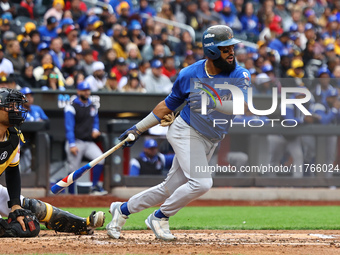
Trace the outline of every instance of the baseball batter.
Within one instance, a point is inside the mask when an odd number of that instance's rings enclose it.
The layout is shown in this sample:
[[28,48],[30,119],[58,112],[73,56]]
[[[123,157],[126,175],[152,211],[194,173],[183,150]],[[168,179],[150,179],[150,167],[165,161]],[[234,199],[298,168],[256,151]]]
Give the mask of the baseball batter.
[[[129,215],[158,204],[162,204],[160,208],[150,215],[145,222],[148,227],[152,229],[157,238],[169,241],[175,239],[169,229],[169,217],[174,215],[191,201],[206,193],[212,186],[212,178],[210,174],[204,175],[193,175],[195,166],[206,167],[216,147],[228,131],[229,124],[213,126],[213,119],[222,119],[230,120],[234,117],[232,100],[226,100],[231,98],[230,91],[216,88],[217,98],[222,98],[221,102],[214,100],[204,101],[207,105],[208,115],[201,114],[202,96],[200,86],[194,86],[196,81],[209,80],[212,87],[216,80],[223,79],[236,86],[242,91],[246,104],[247,91],[250,84],[250,73],[235,62],[234,47],[239,41],[233,37],[233,32],[230,27],[223,25],[217,25],[209,28],[203,33],[203,48],[207,59],[199,61],[181,70],[173,86],[172,91],[165,99],[159,103],[149,115],[121,135],[119,139],[124,139],[130,132],[137,138],[148,129],[160,123],[163,116],[170,114],[184,102],[188,102],[179,115],[170,126],[167,135],[167,139],[175,151],[175,155],[172,166],[165,180],[160,184],[133,196],[125,203],[113,202],[109,208],[112,215],[112,220],[107,226],[108,235],[113,238],[119,238],[121,229]],[[132,146],[135,141],[126,143],[126,146]]]
[[[24,122],[26,115],[26,111],[23,105],[26,101],[25,96],[20,92],[15,90],[4,88],[0,88],[0,175],[5,174],[7,188],[0,184],[0,237],[32,237],[38,235],[40,229],[39,222],[45,223],[48,228],[61,232],[69,232],[79,234],[92,234],[95,227],[100,227],[104,224],[105,216],[103,212],[96,212],[94,210],[88,218],[83,218],[62,210],[36,199],[24,198],[21,194],[21,183],[19,167],[20,157],[20,140],[24,142],[23,136],[17,128]],[[8,220],[1,219],[8,216]]]

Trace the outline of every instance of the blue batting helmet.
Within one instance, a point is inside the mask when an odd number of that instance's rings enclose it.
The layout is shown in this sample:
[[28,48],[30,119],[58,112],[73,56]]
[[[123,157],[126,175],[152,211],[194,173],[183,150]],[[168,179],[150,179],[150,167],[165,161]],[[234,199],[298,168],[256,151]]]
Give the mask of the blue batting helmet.
[[203,34],[203,40],[202,38],[204,54],[208,57],[213,60],[217,59],[220,57],[221,53],[218,47],[221,46],[227,46],[234,45],[240,42],[240,41],[234,38],[233,32],[231,28],[225,25],[216,25],[209,27]]

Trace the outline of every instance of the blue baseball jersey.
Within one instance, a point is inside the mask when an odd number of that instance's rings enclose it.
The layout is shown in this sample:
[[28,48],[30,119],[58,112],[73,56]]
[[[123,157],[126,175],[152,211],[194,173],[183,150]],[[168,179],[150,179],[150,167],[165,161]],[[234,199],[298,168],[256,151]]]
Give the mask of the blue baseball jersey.
[[[248,89],[250,86],[250,72],[237,64],[235,69],[228,75],[224,73],[212,76],[213,78],[209,79],[205,70],[205,64],[206,60],[201,60],[181,70],[174,84],[171,92],[165,99],[166,106],[173,111],[181,105],[185,101],[189,102],[188,98],[190,93],[204,93],[208,92],[216,99],[216,103],[219,104],[219,99],[223,100],[232,100],[232,95],[230,90],[217,88],[216,84],[224,84],[233,85],[239,88],[242,92],[244,96],[244,99],[247,103],[247,97]],[[209,110],[208,114],[204,115],[199,112],[192,111],[187,103],[181,112],[181,116],[187,124],[188,124],[200,133],[210,139],[216,139],[221,140],[228,131],[230,125],[230,121],[236,116],[232,115],[227,115],[215,110]],[[216,124],[214,127],[214,119],[221,119],[226,120],[227,124]],[[203,88],[205,92],[201,89]]]
[[37,121],[48,120],[48,118],[43,110],[40,106],[36,105],[31,105],[30,109],[27,113],[26,120],[24,121]]

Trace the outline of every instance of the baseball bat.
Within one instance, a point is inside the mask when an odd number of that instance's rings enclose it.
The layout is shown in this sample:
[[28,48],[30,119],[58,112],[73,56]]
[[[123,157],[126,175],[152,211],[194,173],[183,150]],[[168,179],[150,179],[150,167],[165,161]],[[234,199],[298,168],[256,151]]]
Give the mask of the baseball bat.
[[125,142],[133,141],[135,140],[135,136],[133,134],[129,134],[125,139],[104,153],[98,157],[87,164],[71,173],[67,176],[54,185],[52,186],[51,190],[54,194],[58,194],[59,193],[78,179],[90,169],[97,164],[102,160],[123,146]]

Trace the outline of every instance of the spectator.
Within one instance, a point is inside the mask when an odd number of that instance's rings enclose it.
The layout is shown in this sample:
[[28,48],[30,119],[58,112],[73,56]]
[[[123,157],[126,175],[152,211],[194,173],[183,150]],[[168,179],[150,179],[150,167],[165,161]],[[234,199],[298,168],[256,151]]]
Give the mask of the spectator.
[[[143,32],[141,24],[136,20],[132,20],[129,26],[129,37],[131,42],[137,46],[139,50],[145,45],[146,41],[146,37],[144,32]],[[128,50],[127,51],[128,53]]]
[[175,61],[173,56],[166,56],[168,57],[164,57],[162,70],[162,74],[166,75],[172,82],[175,77],[177,73],[177,71],[175,67]]
[[291,15],[287,10],[285,4],[285,0],[276,0],[275,2],[276,4],[274,9],[274,13],[282,18],[282,23],[284,31],[287,31],[290,25],[291,21]]
[[78,70],[75,75],[74,78],[74,83],[72,87],[69,88],[76,89],[77,87],[77,85],[85,80],[85,76],[83,71],[82,70]]
[[148,61],[142,60],[142,61],[139,66],[139,76],[142,81],[146,76],[146,75],[150,68],[150,62]]
[[93,50],[91,49],[86,49],[82,51],[82,54],[83,58],[79,63],[79,67],[84,70],[85,76],[87,76],[91,75],[93,71],[92,70],[92,64],[94,63]]
[[258,41],[259,31],[259,27],[258,29],[259,23],[258,19],[254,14],[254,10],[253,3],[251,2],[247,2],[244,7],[244,10],[242,15],[241,16],[240,21],[242,25],[242,31],[246,33],[247,37],[247,40],[255,43]]
[[127,27],[127,26],[129,22],[129,18],[132,12],[129,11],[132,9],[126,1],[122,1],[117,7],[116,9],[118,17],[118,18],[117,22],[122,25],[122,26]]
[[223,8],[221,12],[222,17],[224,21],[227,26],[231,27],[236,34],[241,32],[242,28],[242,25],[236,14],[233,13],[231,9],[232,5],[231,2],[227,1],[223,1]]
[[121,91],[124,92],[130,92],[143,93],[147,92],[145,88],[143,86],[139,79],[138,74],[132,73],[131,73],[128,78],[128,80],[126,85],[122,87]]
[[12,15],[16,12],[15,7],[12,2],[11,0],[11,2],[8,0],[2,0],[0,6],[0,13],[3,14],[1,13],[5,13],[7,12],[12,14]]
[[[23,106],[27,111],[27,113],[25,121],[28,122],[34,122],[32,121],[39,122],[47,122],[50,120],[49,119],[41,107],[37,105],[34,105],[34,98],[33,93],[29,87],[24,87],[19,91],[26,96],[27,102],[23,104]],[[25,133],[25,138],[26,142],[21,144],[20,151],[20,169],[21,173],[29,173],[31,172],[32,160],[32,141],[34,137],[35,136],[30,133]]]
[[186,8],[184,2],[184,0],[176,0],[171,2],[170,3],[170,4],[172,11],[175,16],[176,21],[181,23],[185,23],[186,18],[184,13]]
[[36,88],[37,86],[37,82],[33,74],[33,67],[31,64],[27,63],[26,62],[25,66],[22,71],[20,76],[17,77],[17,82],[21,87]]
[[149,5],[148,0],[140,0],[140,7],[138,11],[137,11],[140,15],[147,14],[149,16],[156,16],[156,12],[154,8],[150,6]]
[[[168,3],[163,2],[160,13],[159,11],[156,16],[161,18],[166,19],[170,21],[176,21],[175,15],[174,15],[170,4]],[[169,24],[170,25],[166,25],[162,24],[160,25],[164,28],[168,28],[167,29],[172,35],[174,28],[174,26]]]
[[107,50],[110,48],[112,48],[112,41],[104,32],[104,24],[102,21],[98,20],[93,24],[93,31],[90,32],[87,37],[87,40],[90,44],[91,45],[93,40],[93,36],[95,33],[98,37],[98,32],[99,34],[99,45],[104,49],[102,50]]
[[175,45],[175,55],[181,60],[179,61],[183,60],[184,57],[187,51],[193,49],[193,39],[188,31],[184,31],[181,35],[181,39],[179,43]]
[[11,74],[15,72],[14,71],[13,65],[11,61],[4,57],[4,53],[2,45],[0,43],[0,77],[4,76],[7,77]]
[[292,82],[290,85],[290,86],[297,87],[302,87],[307,85],[305,84],[303,78],[305,78],[305,73],[303,69],[304,65],[303,61],[300,59],[296,59],[292,61],[290,70],[289,68],[287,72],[288,79],[289,78],[293,78]]
[[43,42],[44,43],[40,43],[37,48],[37,53],[31,63],[32,64],[34,68],[41,65],[42,58],[47,54],[49,54],[50,49],[47,43]]
[[65,5],[64,0],[54,0],[53,3],[52,8],[51,8],[45,13],[44,18],[44,22],[47,23],[47,19],[52,16],[54,16],[57,20],[59,22],[61,21],[63,14],[63,9]]
[[127,54],[127,60],[129,63],[133,63],[131,62],[138,64],[142,61],[142,57],[137,45],[133,43],[129,43],[126,48]]
[[62,68],[64,60],[65,54],[66,53],[62,52],[63,43],[61,38],[59,37],[55,37],[57,38],[53,38],[49,47],[50,49],[49,53],[51,54],[53,61],[54,64],[60,69]]
[[192,1],[189,1],[186,6],[185,15],[186,19],[185,23],[188,25],[189,25],[196,31],[201,31],[203,27],[202,20],[199,16],[197,10],[198,10],[198,6],[196,2]]
[[52,16],[47,19],[47,24],[45,27],[44,25],[39,27],[38,30],[40,34],[41,40],[41,42],[44,42],[48,44],[48,45],[50,44],[52,39],[58,36],[57,32],[57,28],[58,22],[57,18],[53,16]]
[[304,33],[302,33],[300,38],[301,40],[301,46],[303,50],[306,48],[306,43],[309,41],[316,41],[316,35],[315,33],[313,24],[309,23],[306,23],[304,29]]
[[167,171],[171,165],[174,157],[174,155],[165,155],[159,152],[158,147],[156,140],[152,139],[145,140],[143,152],[140,153],[139,157],[130,160],[130,169],[129,174],[130,176],[151,175],[165,175]]
[[288,54],[285,54],[281,56],[279,65],[278,66],[278,73],[277,77],[280,78],[288,78],[287,73],[290,67],[290,58]]
[[41,64],[33,70],[33,74],[36,80],[38,81],[43,78],[45,80],[47,80],[47,77],[43,77],[44,75],[46,76],[46,72],[50,69],[52,69],[57,75],[58,73],[58,86],[60,87],[64,87],[65,80],[59,68],[54,65],[53,63],[52,56],[48,53],[42,57]]
[[124,58],[121,57],[117,59],[117,64],[111,70],[111,72],[115,73],[117,78],[118,83],[119,82],[121,78],[127,74],[127,70],[128,71],[126,62]]
[[284,54],[288,51],[289,52],[291,52],[292,47],[291,46],[289,43],[290,38],[289,36],[289,32],[283,32],[280,36],[279,38],[275,39],[269,43],[268,47],[272,49],[277,51],[278,52],[280,56]]
[[[101,134],[99,130],[99,123],[98,110],[90,99],[91,91],[90,85],[85,82],[77,84],[77,96],[71,103],[65,107],[65,118],[66,140],[65,148],[69,167],[69,172],[79,169],[82,158],[85,157],[90,161],[103,154],[102,152],[95,142],[94,142]],[[92,186],[90,190],[90,194],[95,195],[106,195],[108,192],[98,185],[99,180],[104,168],[104,159],[92,168],[93,173]],[[69,188],[69,193],[74,194],[74,182]]]
[[76,51],[76,47],[78,46],[79,41],[78,36],[78,32],[77,28],[73,25],[69,25],[66,29],[65,31],[66,39],[63,44],[63,47],[64,51],[68,52],[72,51]]
[[105,67],[105,71],[106,73],[110,73],[112,68],[116,65],[117,54],[116,54],[115,50],[114,50],[111,48],[106,51],[102,59],[102,63],[103,62]]
[[113,42],[118,42],[118,38],[119,38],[123,29],[123,28],[120,24],[116,23],[117,24],[114,24],[112,28],[113,30],[112,39],[113,37]]
[[205,0],[201,1],[200,0],[199,6],[198,15],[202,20],[202,29],[204,30],[208,28],[209,26],[214,25],[221,24],[225,24],[224,20],[222,18],[218,13],[211,9],[209,5],[209,1]]
[[95,31],[92,35],[92,37],[90,45],[91,49],[97,52],[98,53],[98,57],[101,58],[102,58],[105,52],[104,48],[100,44],[100,40],[101,34],[99,32]]
[[[85,13],[87,10],[86,4],[83,1],[79,0],[72,0],[70,1],[71,3],[69,9],[71,12],[73,19],[75,23],[79,23],[80,19],[83,17],[85,17]],[[65,9],[68,10],[68,8]]]
[[24,31],[23,33],[18,35],[17,38],[17,40],[21,43],[25,43],[31,40],[30,33],[34,30],[36,30],[36,25],[32,22],[27,22],[24,26]]
[[[20,4],[20,6],[23,8],[19,11],[20,15],[18,16],[26,16],[33,20],[35,19],[34,10],[34,5],[33,0],[22,0]],[[27,13],[27,14],[25,13],[26,11]]]
[[316,103],[320,103],[326,106],[327,106],[327,102],[326,97],[328,93],[329,95],[329,91],[332,91],[333,89],[332,85],[330,83],[330,76],[331,74],[329,70],[326,66],[323,66],[319,68],[319,69],[316,76],[318,79],[317,78],[317,83],[315,87],[316,88],[312,90],[315,100]]
[[66,52],[63,65],[60,71],[65,79],[65,88],[71,89],[75,89],[77,88],[73,86],[74,84],[74,78],[76,74],[79,70],[78,63],[78,61],[74,52]]
[[134,74],[138,76],[139,74],[139,68],[137,64],[133,62],[131,62],[128,67],[128,71],[126,75],[125,75],[120,79],[118,83],[118,87],[121,88],[127,84],[129,76],[132,74]]
[[16,75],[20,75],[21,71],[24,67],[25,63],[25,60],[22,54],[19,41],[15,40],[13,40],[9,42],[6,48],[6,52],[5,55],[6,59],[7,59],[12,62],[15,76]]
[[64,84],[60,82],[59,77],[59,76],[54,70],[54,66],[51,64],[44,64],[43,67],[44,72],[40,79],[38,80],[38,84],[41,88],[43,90],[59,90],[64,91],[65,89]]
[[183,61],[182,66],[183,68],[188,66],[196,62],[196,60],[194,54],[192,50],[188,50],[185,55],[185,57]]
[[3,41],[3,39],[5,32],[10,31],[10,21],[7,19],[0,19],[0,36],[2,44],[4,44]]
[[25,56],[26,62],[27,62],[31,63],[34,59],[35,58],[38,51],[38,47],[40,43],[40,33],[36,30],[34,30],[29,33],[29,37],[30,37],[28,41],[21,41],[20,45],[22,49],[23,53],[24,58]]
[[128,33],[126,30],[122,30],[119,37],[118,37],[116,42],[114,42],[112,47],[116,52],[118,58],[123,57],[124,59],[128,59],[127,58],[126,48],[130,41],[129,36],[128,38]]
[[116,79],[116,74],[111,72],[108,76],[107,79],[106,83],[102,90],[112,92],[120,92],[120,90],[118,86],[117,77]]
[[159,60],[155,60],[151,62],[151,72],[147,72],[145,76],[142,81],[145,85],[146,91],[149,93],[168,93],[171,91],[172,87],[172,83],[168,77],[163,74],[162,73],[162,69],[163,63]]
[[105,72],[105,68],[103,63],[99,61],[95,61],[92,65],[92,71],[93,73],[87,77],[86,78],[84,82],[89,85],[92,92],[95,92],[103,88],[106,82],[106,76],[105,78],[106,73]]
[[131,10],[133,7],[132,1],[130,0],[110,0],[109,3],[112,7],[114,11],[114,12],[118,13],[117,8],[118,8],[120,4],[124,2],[128,4],[128,5]]

